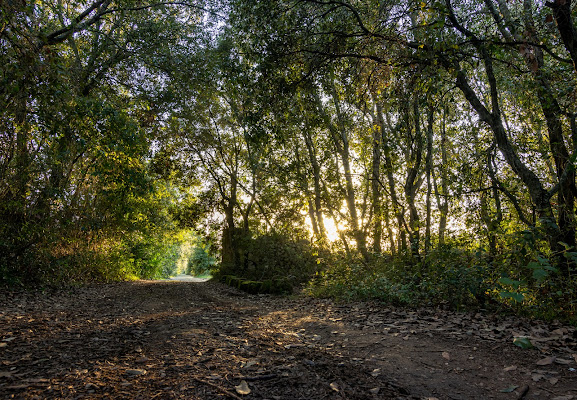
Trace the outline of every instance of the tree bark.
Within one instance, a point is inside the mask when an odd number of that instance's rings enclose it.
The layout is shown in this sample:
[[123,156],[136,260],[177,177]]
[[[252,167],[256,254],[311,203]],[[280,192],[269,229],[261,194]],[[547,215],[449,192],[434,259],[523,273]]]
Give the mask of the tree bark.
[[372,131],[372,157],[371,180],[372,198],[373,216],[374,220],[373,227],[373,252],[379,255],[382,251],[381,243],[382,239],[382,217],[381,196],[380,177],[381,157],[382,135],[382,125],[376,123]]
[[569,53],[573,62],[574,71],[577,72],[577,30],[572,20],[571,11],[571,6],[572,0],[556,0],[545,4],[553,10],[553,15],[555,19],[558,29],[565,47]]

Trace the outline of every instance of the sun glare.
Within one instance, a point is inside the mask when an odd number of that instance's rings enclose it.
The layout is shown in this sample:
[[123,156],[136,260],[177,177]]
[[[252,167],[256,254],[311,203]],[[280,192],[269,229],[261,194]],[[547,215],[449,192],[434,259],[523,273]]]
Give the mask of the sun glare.
[[[331,218],[324,218],[324,224],[327,236],[328,241],[333,242],[339,240],[339,232],[345,227],[335,224],[335,221]],[[311,220],[308,215],[305,219],[306,225],[312,236],[313,230]]]

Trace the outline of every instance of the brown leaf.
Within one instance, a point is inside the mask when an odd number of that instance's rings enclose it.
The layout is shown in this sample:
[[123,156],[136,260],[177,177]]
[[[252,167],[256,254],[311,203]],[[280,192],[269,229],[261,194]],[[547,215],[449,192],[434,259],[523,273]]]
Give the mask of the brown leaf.
[[558,381],[560,379],[553,377],[555,378],[551,378],[550,377],[549,382],[551,385],[555,385]]
[[450,360],[450,355],[449,353],[445,351],[445,352],[442,353],[442,357],[446,359],[446,360]]
[[513,365],[511,366],[505,367],[504,370],[506,372],[513,371],[517,369],[517,366]]
[[549,365],[553,364],[556,360],[556,357],[552,356],[553,357],[547,357],[540,360],[536,362],[537,365],[542,366]]
[[561,359],[557,359],[556,358],[555,363],[562,365],[567,365],[572,363],[573,361],[574,360]]
[[541,381],[540,380],[545,378],[545,376],[541,374],[532,374],[531,379],[535,382]]
[[251,390],[245,380],[242,380],[238,386],[235,386],[235,389],[238,394],[243,395],[247,395],[251,393]]
[[332,390],[336,392],[339,392],[339,388],[337,383],[335,382],[331,382],[333,383],[329,383],[331,384],[329,385]]
[[553,330],[551,333],[552,335],[561,337],[567,333],[568,332],[566,328],[560,328]]
[[138,376],[146,374],[147,371],[143,369],[129,369],[125,371],[126,374],[130,376]]

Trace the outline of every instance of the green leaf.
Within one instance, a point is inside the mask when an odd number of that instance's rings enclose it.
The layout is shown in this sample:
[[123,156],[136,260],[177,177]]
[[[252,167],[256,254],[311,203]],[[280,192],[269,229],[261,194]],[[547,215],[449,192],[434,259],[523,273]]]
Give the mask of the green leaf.
[[508,277],[503,277],[499,279],[499,283],[503,284],[504,285],[508,285],[518,288],[521,282],[516,280],[514,280]]
[[540,281],[547,277],[550,274],[544,269],[535,269],[533,272],[533,278],[537,280],[538,281]]
[[523,349],[530,349],[534,348],[534,347],[530,340],[526,337],[515,337],[513,341],[513,344]]
[[500,292],[500,296],[503,298],[510,298],[514,300],[516,302],[520,303],[524,301],[524,296],[522,293],[512,292]]
[[512,385],[508,387],[499,391],[502,393],[510,393],[517,389],[520,386],[516,385]]

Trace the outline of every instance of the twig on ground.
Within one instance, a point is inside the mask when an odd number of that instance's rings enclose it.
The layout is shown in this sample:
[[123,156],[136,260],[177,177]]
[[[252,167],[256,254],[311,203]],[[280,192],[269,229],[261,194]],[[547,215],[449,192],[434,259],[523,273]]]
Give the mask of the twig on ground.
[[237,400],[241,400],[243,399],[226,389],[220,386],[210,382],[197,377],[193,377],[193,379],[199,382],[213,387],[217,389],[223,393]]

